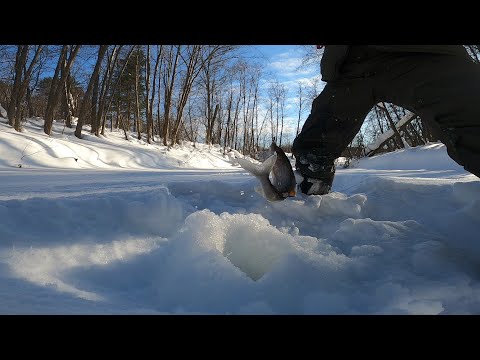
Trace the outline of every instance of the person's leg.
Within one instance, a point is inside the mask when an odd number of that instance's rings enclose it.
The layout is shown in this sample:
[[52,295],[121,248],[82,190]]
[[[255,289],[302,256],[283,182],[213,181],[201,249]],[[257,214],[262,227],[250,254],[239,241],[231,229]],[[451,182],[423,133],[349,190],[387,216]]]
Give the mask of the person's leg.
[[381,80],[378,92],[379,100],[384,100],[404,107],[416,113],[423,121],[427,122],[447,148],[449,156],[468,171],[480,177],[480,65],[475,64],[468,58],[446,55],[409,54],[385,62],[384,70],[380,75]]
[[359,131],[366,116],[376,102],[373,95],[372,81],[368,79],[354,79],[327,83],[323,91],[313,102],[311,112],[304,125],[301,132],[294,141],[292,151],[296,159],[296,168],[302,175],[304,179],[300,186],[301,191],[307,194],[315,194],[320,195],[330,192],[335,172],[334,162],[341,154]]
[[323,194],[329,192],[335,172],[334,161],[348,145],[359,130],[365,117],[374,105],[380,101],[390,102],[415,112],[423,121],[427,122],[446,146],[450,157],[470,172],[480,177],[480,65],[475,64],[467,57],[446,55],[411,53],[393,53],[369,50],[363,46],[357,46],[350,54],[342,69],[342,81],[328,83],[322,93],[314,100],[311,113],[294,142],[292,151],[296,158],[296,167],[305,178],[321,179],[324,185],[312,192],[309,187],[313,184],[304,180],[300,187],[303,193]]

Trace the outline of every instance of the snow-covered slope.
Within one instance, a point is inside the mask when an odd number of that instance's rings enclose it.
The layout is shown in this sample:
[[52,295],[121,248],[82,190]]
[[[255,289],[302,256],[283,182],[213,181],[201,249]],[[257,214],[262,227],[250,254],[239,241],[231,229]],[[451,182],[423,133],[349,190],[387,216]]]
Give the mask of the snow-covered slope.
[[143,140],[138,140],[135,133],[130,133],[127,142],[122,131],[111,132],[106,130],[106,136],[97,137],[89,133],[89,126],[84,127],[82,141],[73,135],[75,129],[66,128],[60,123],[54,122],[53,132],[50,137],[43,132],[43,121],[31,119],[24,128],[22,133],[18,133],[4,122],[0,122],[0,151],[3,155],[0,159],[0,167],[10,167],[19,165],[30,168],[58,168],[81,169],[167,169],[190,168],[231,168],[230,160],[233,156],[222,155],[222,149],[218,146],[207,146],[188,142],[181,146],[169,149],[158,142],[149,145]]
[[442,144],[432,144],[361,160],[349,169],[337,169],[332,193],[324,196],[299,196],[279,203],[268,203],[253,190],[258,181],[237,166],[232,156],[223,156],[221,148],[186,144],[170,150],[133,139],[126,142],[118,132],[101,139],[88,135],[80,141],[56,124],[54,136],[48,137],[41,132],[41,122],[31,121],[21,134],[0,123],[0,314],[88,313],[110,313],[317,314],[459,314],[480,312],[480,276],[478,269],[480,254],[480,181],[449,159]]

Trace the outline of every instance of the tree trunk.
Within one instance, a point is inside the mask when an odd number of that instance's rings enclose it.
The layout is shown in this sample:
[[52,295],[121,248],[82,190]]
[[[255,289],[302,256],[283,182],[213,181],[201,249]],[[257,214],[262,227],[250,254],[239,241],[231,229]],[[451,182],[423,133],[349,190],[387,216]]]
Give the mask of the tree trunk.
[[281,148],[282,144],[283,135],[284,123],[284,107],[285,97],[283,92],[282,91],[281,103],[280,101],[281,113],[281,125],[280,138],[279,145]]
[[151,140],[153,124],[151,116],[150,107],[149,95],[150,87],[150,69],[151,64],[150,61],[150,47],[151,46],[147,45],[146,64],[146,70],[145,68],[146,74],[146,111],[147,139],[147,143],[151,145]]
[[233,148],[236,150],[237,150],[237,146],[238,128],[239,108],[241,99],[240,92],[237,100],[236,107],[233,120],[234,121],[233,126],[233,132],[231,142],[232,140],[231,148]]
[[171,143],[173,145],[178,142],[178,138],[179,130],[183,121],[183,111],[187,103],[191,90],[193,83],[198,75],[200,69],[197,67],[201,45],[193,45],[191,48],[191,53],[189,53],[189,56],[187,68],[181,91],[179,105],[178,103],[176,118],[173,128]]
[[206,67],[205,72],[205,85],[206,93],[206,116],[207,120],[206,133],[205,140],[206,144],[210,144],[211,143],[212,123],[211,119],[212,117],[212,95],[209,69],[210,68]]
[[24,116],[24,113],[21,107],[21,102],[25,94],[29,84],[34,66],[38,60],[41,51],[43,47],[39,45],[36,50],[33,58],[30,64],[23,80],[20,87],[19,96],[17,100],[17,105],[15,121],[15,129],[19,132],[21,129],[21,121]]
[[296,135],[298,135],[300,130],[300,126],[299,128],[301,118],[302,108],[302,103],[303,105],[302,98],[302,85],[299,81],[299,105],[298,120],[297,124]]
[[[118,46],[114,46],[111,56],[110,56],[107,68],[107,72],[102,82],[102,89],[99,103],[98,120],[101,124],[101,135],[105,136],[105,126],[108,110],[108,108],[106,112],[106,101],[107,93],[109,92],[113,76],[114,70],[116,66],[118,58],[118,54],[123,46],[122,45]],[[96,134],[98,136],[100,135]]]
[[[154,127],[153,112],[154,102],[156,90],[156,83],[157,75],[163,48],[163,46],[158,47],[160,48],[157,47],[157,57],[155,62],[154,73],[152,81],[152,89],[148,114],[150,123],[152,140],[155,141],[155,134]],[[147,98],[148,96],[148,91],[147,93]],[[159,106],[158,109],[159,111]]]
[[72,120],[74,108],[73,99],[73,97],[71,93],[71,82],[72,82],[70,73],[69,75],[68,73],[66,80],[64,84],[64,90],[63,99],[65,111],[65,126],[69,128],[72,128]]
[[64,64],[68,48],[68,45],[63,45],[58,59],[53,78],[52,79],[49,93],[47,103],[44,119],[45,123],[44,124],[44,132],[49,135],[50,135],[53,122],[54,112],[54,99],[57,86],[59,80],[60,72]]
[[22,70],[26,63],[27,56],[28,52],[28,45],[18,45],[17,48],[16,58],[15,65],[15,72],[14,79],[10,101],[7,112],[9,125],[14,126],[15,122],[17,106],[19,106],[20,102],[20,90],[22,78]]
[[142,129],[140,121],[140,113],[139,92],[139,52],[137,48],[136,64],[135,65],[135,107],[136,105],[135,119],[137,126],[137,136],[138,140],[141,140],[141,133]]
[[97,59],[94,70],[90,78],[87,88],[87,90],[84,96],[80,110],[77,124],[75,132],[75,136],[81,140],[81,133],[85,118],[88,108],[89,99],[92,92],[95,79],[98,75],[100,70],[101,64],[107,49],[109,45],[100,45],[99,48]]
[[[120,107],[119,100],[117,100],[116,114],[116,118],[115,127],[117,130],[119,127],[120,109]],[[111,132],[113,132],[113,119],[112,117],[111,126]]]
[[273,118],[273,100],[274,99],[270,98],[270,115],[271,133],[271,140],[272,142],[276,140],[275,137],[275,132]]
[[231,89],[230,94],[230,95],[227,107],[227,121],[225,134],[224,141],[224,150],[223,152],[225,156],[227,144],[229,143],[230,132],[231,114],[233,98],[233,92]]
[[98,128],[99,126],[97,116],[97,106],[99,87],[99,82],[100,72],[97,72],[99,73],[95,76],[94,83],[92,93],[90,112],[91,135],[92,134],[97,134],[98,132]]
[[[392,128],[385,133],[387,137],[382,138],[381,140],[379,139],[373,143],[366,146],[365,151],[367,156],[372,156],[379,152],[382,147],[386,145],[390,151],[392,150],[389,143],[396,134]],[[417,116],[413,113],[404,116],[398,124],[399,130],[401,130]]]
[[384,102],[382,102],[382,107],[381,107],[384,111],[385,114],[387,118],[391,128],[395,134],[395,136],[394,138],[398,144],[396,145],[400,148],[405,148],[405,146],[402,138],[394,123],[386,106]]
[[168,146],[169,135],[170,129],[170,115],[171,105],[173,90],[174,85],[176,76],[176,70],[181,46],[178,44],[174,61],[172,55],[172,49],[170,49],[169,57],[167,66],[167,70],[164,76],[165,90],[164,113],[164,121],[162,134],[163,138],[163,145]]
[[[116,90],[118,86],[121,82],[121,78],[127,65],[129,59],[135,47],[136,46],[132,46],[127,54],[127,55],[121,69],[118,77],[112,89],[112,94],[115,94]],[[115,97],[111,96],[108,103],[106,106],[105,114],[106,112],[107,114],[110,110],[112,102]],[[116,128],[119,128],[119,122],[117,118],[117,121]],[[119,108],[119,104],[117,100],[117,108]]]
[[[130,132],[130,128],[131,110],[131,103],[130,98],[131,92],[131,88],[132,87],[128,86],[127,97],[128,104],[127,111],[126,126]],[[134,120],[133,126],[133,130],[135,133],[136,129],[136,124]]]
[[[28,83],[27,86],[26,96],[27,110],[27,116],[31,119],[34,115],[34,110],[32,102],[32,92],[37,86],[41,72],[39,69],[36,76],[35,82],[31,88]],[[28,71],[24,65],[24,77],[27,77],[27,71]]]
[[374,107],[377,123],[381,134],[382,134],[385,132],[383,126],[382,120],[383,118],[381,114],[383,113],[380,110],[380,106],[379,108],[378,104]]
[[258,86],[258,82],[256,82],[255,87],[254,94],[254,98],[252,110],[251,123],[251,134],[250,138],[249,151],[252,155],[255,151],[255,138],[254,133],[255,129],[254,124],[255,111],[257,106],[257,100]]
[[278,136],[279,120],[279,99],[277,95],[276,100],[276,119],[275,136],[275,142],[279,141],[278,140]]
[[157,102],[157,128],[159,139],[161,136],[161,132],[162,126],[161,128],[160,110],[160,94],[161,90],[160,83],[160,78],[159,76],[158,83],[159,81],[158,92],[158,96],[159,98]]
[[[20,45],[17,49],[17,53],[15,65],[15,75],[11,98],[8,109],[9,124],[13,126],[17,131],[21,131],[21,121],[24,115],[21,106],[22,101],[28,88],[34,66],[37,62],[40,54],[43,48],[41,45],[37,46],[33,57],[29,65],[28,69],[25,71],[27,59],[28,51],[28,45]],[[26,72],[22,78],[22,71]]]
[[[70,49],[70,55],[68,59],[66,59],[67,53],[67,45],[63,45],[55,73],[52,83],[50,91],[45,115],[44,132],[49,135],[50,135],[53,122],[54,114],[61,95],[64,90],[64,84],[70,71],[71,67],[78,52],[81,46],[77,45]],[[60,70],[61,74],[59,80],[58,77]]]

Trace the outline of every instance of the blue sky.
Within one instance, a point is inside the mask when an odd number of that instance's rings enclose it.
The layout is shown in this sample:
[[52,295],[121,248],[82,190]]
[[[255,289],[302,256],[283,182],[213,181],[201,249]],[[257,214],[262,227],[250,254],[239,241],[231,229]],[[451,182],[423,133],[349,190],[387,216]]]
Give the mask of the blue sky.
[[[248,50],[251,52],[252,56],[264,57],[270,63],[272,68],[279,70],[283,70],[280,65],[286,66],[285,71],[278,71],[278,76],[287,79],[298,74],[293,73],[294,68],[299,67],[303,54],[302,46],[294,45],[251,45]],[[315,69],[310,68],[310,72],[314,72]]]
[[319,64],[300,69],[299,70],[304,53],[302,46],[294,45],[250,45],[244,51],[257,61],[264,61],[266,66],[265,71],[267,73],[272,73],[280,82],[289,84],[290,82],[302,79],[308,79],[319,75],[320,69]]

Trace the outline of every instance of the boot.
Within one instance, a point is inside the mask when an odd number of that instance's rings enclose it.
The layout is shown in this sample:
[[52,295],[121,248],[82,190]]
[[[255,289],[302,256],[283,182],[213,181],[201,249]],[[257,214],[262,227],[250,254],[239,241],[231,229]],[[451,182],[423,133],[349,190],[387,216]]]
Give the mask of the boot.
[[294,154],[296,158],[296,169],[295,173],[298,186],[303,193],[309,195],[322,195],[330,193],[335,173],[334,159],[330,159],[323,155],[319,155],[317,151],[314,149],[307,153],[300,153]]

